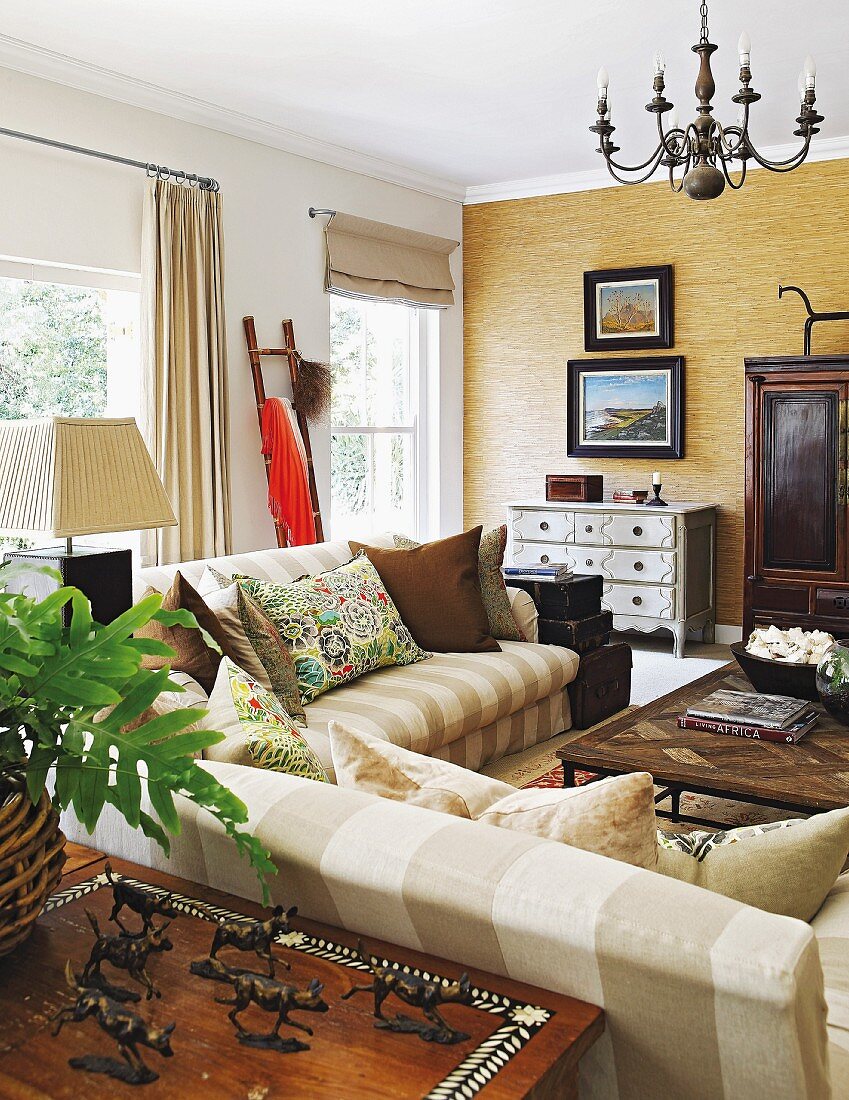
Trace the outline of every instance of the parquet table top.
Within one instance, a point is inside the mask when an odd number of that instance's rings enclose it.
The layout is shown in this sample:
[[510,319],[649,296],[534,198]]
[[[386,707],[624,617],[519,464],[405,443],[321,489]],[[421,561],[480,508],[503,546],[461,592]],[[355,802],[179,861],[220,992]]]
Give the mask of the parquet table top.
[[819,704],[811,704],[821,717],[816,727],[797,745],[773,743],[677,728],[676,720],[686,709],[718,688],[750,692],[753,687],[733,662],[563,747],[556,755],[567,765],[613,774],[648,770],[659,784],[667,784],[689,791],[757,802],[801,813],[819,812],[849,806],[849,730],[826,713]]

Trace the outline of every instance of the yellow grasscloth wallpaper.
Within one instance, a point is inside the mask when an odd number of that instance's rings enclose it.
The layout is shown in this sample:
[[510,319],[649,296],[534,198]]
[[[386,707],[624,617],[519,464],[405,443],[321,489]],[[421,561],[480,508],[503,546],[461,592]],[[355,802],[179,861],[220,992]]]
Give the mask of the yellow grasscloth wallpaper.
[[[849,309],[849,159],[808,165],[783,177],[761,170],[752,172],[743,190],[703,204],[672,193],[665,182],[465,207],[464,216],[465,403],[464,482],[466,524],[504,522],[506,500],[543,497],[546,473],[603,473],[606,496],[616,488],[649,487],[650,473],[660,465],[666,499],[708,501],[718,505],[718,623],[740,624],[744,509],[744,356],[801,353],[804,306],[796,294],[777,301],[778,283],[796,283],[808,292],[816,311]],[[675,340],[673,349],[631,355],[684,355],[686,386],[685,459],[675,461],[566,459],[566,360],[610,354],[583,352],[583,275],[585,270],[673,263],[675,292]],[[813,353],[849,352],[849,322],[814,326]]]

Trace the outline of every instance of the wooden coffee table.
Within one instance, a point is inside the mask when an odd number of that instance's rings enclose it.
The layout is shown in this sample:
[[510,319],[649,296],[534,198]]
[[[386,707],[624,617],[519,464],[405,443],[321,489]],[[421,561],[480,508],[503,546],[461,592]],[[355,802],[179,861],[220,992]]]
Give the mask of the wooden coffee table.
[[658,815],[694,824],[718,824],[680,813],[680,796],[687,791],[771,807],[793,814],[811,814],[849,806],[849,730],[827,714],[819,704],[811,704],[821,717],[816,727],[799,744],[790,745],[680,729],[675,721],[687,708],[716,689],[751,691],[753,687],[733,662],[661,698],[564,746],[556,754],[563,764],[565,786],[574,786],[576,768],[593,772],[599,778],[639,771],[649,771],[663,790],[655,797],[657,802],[671,798],[671,810],[658,809]]
[[[583,1002],[365,937],[368,951],[421,973],[455,979],[467,968],[475,996],[474,1005],[444,1005],[445,1019],[470,1037],[457,1045],[446,1046],[375,1028],[370,994],[341,1000],[351,986],[369,981],[356,950],[356,935],[296,917],[286,946],[274,946],[275,957],[292,963],[289,972],[278,962],[277,977],[302,989],[316,976],[324,985],[325,1015],[294,1011],[293,1018],[314,1027],[313,1038],[283,1025],[280,1034],[304,1039],[312,1049],[287,1054],[240,1045],[223,1006],[213,998],[233,996],[230,986],[189,974],[189,961],[207,955],[218,920],[262,914],[257,904],[113,858],[113,873],[130,879],[150,895],[170,891],[179,914],[167,931],[174,950],[153,957],[148,970],[163,997],[131,1007],[159,1027],[176,1021],[170,1059],[140,1047],[145,1063],[161,1077],[138,1091],[109,1077],[70,1068],[67,1059],[89,1053],[117,1057],[117,1049],[92,1020],[64,1026],[58,1038],[51,1037],[50,1017],[73,1000],[63,973],[68,958],[79,972],[94,941],[85,911],[90,909],[104,932],[118,932],[108,921],[113,896],[104,875],[105,856],[69,844],[71,866],[25,944],[0,961],[0,1096],[24,1100],[84,1097],[105,1100],[136,1093],[150,1099],[180,1097],[321,1100],[371,1100],[375,1097],[502,1100],[576,1100],[578,1061],[605,1028],[602,1010]],[[251,1005],[242,1018],[248,1030],[268,1032],[277,1018]],[[264,962],[224,949],[221,962],[266,971]],[[103,972],[118,985],[136,987],[125,975],[106,964]],[[384,1006],[387,1015],[419,1013],[390,998]],[[126,909],[122,917],[133,930],[141,923]]]

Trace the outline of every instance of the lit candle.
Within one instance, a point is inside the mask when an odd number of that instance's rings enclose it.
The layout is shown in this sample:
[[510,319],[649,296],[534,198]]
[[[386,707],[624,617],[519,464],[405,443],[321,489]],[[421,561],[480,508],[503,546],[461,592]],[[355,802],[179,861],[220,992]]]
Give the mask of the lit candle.
[[652,485],[658,485],[662,484],[660,472],[652,472]]

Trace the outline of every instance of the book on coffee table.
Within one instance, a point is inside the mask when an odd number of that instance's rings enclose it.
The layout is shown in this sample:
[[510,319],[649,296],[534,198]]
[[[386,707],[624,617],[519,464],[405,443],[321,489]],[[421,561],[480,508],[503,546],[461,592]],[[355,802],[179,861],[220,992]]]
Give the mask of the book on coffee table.
[[686,717],[710,719],[737,724],[750,725],[779,730],[785,729],[799,721],[804,714],[811,709],[808,701],[785,696],[723,690],[718,690],[687,709]]
[[795,723],[783,729],[778,729],[745,723],[738,723],[683,715],[677,719],[678,728],[778,743],[796,744],[816,725],[818,717],[815,711],[809,711]]

